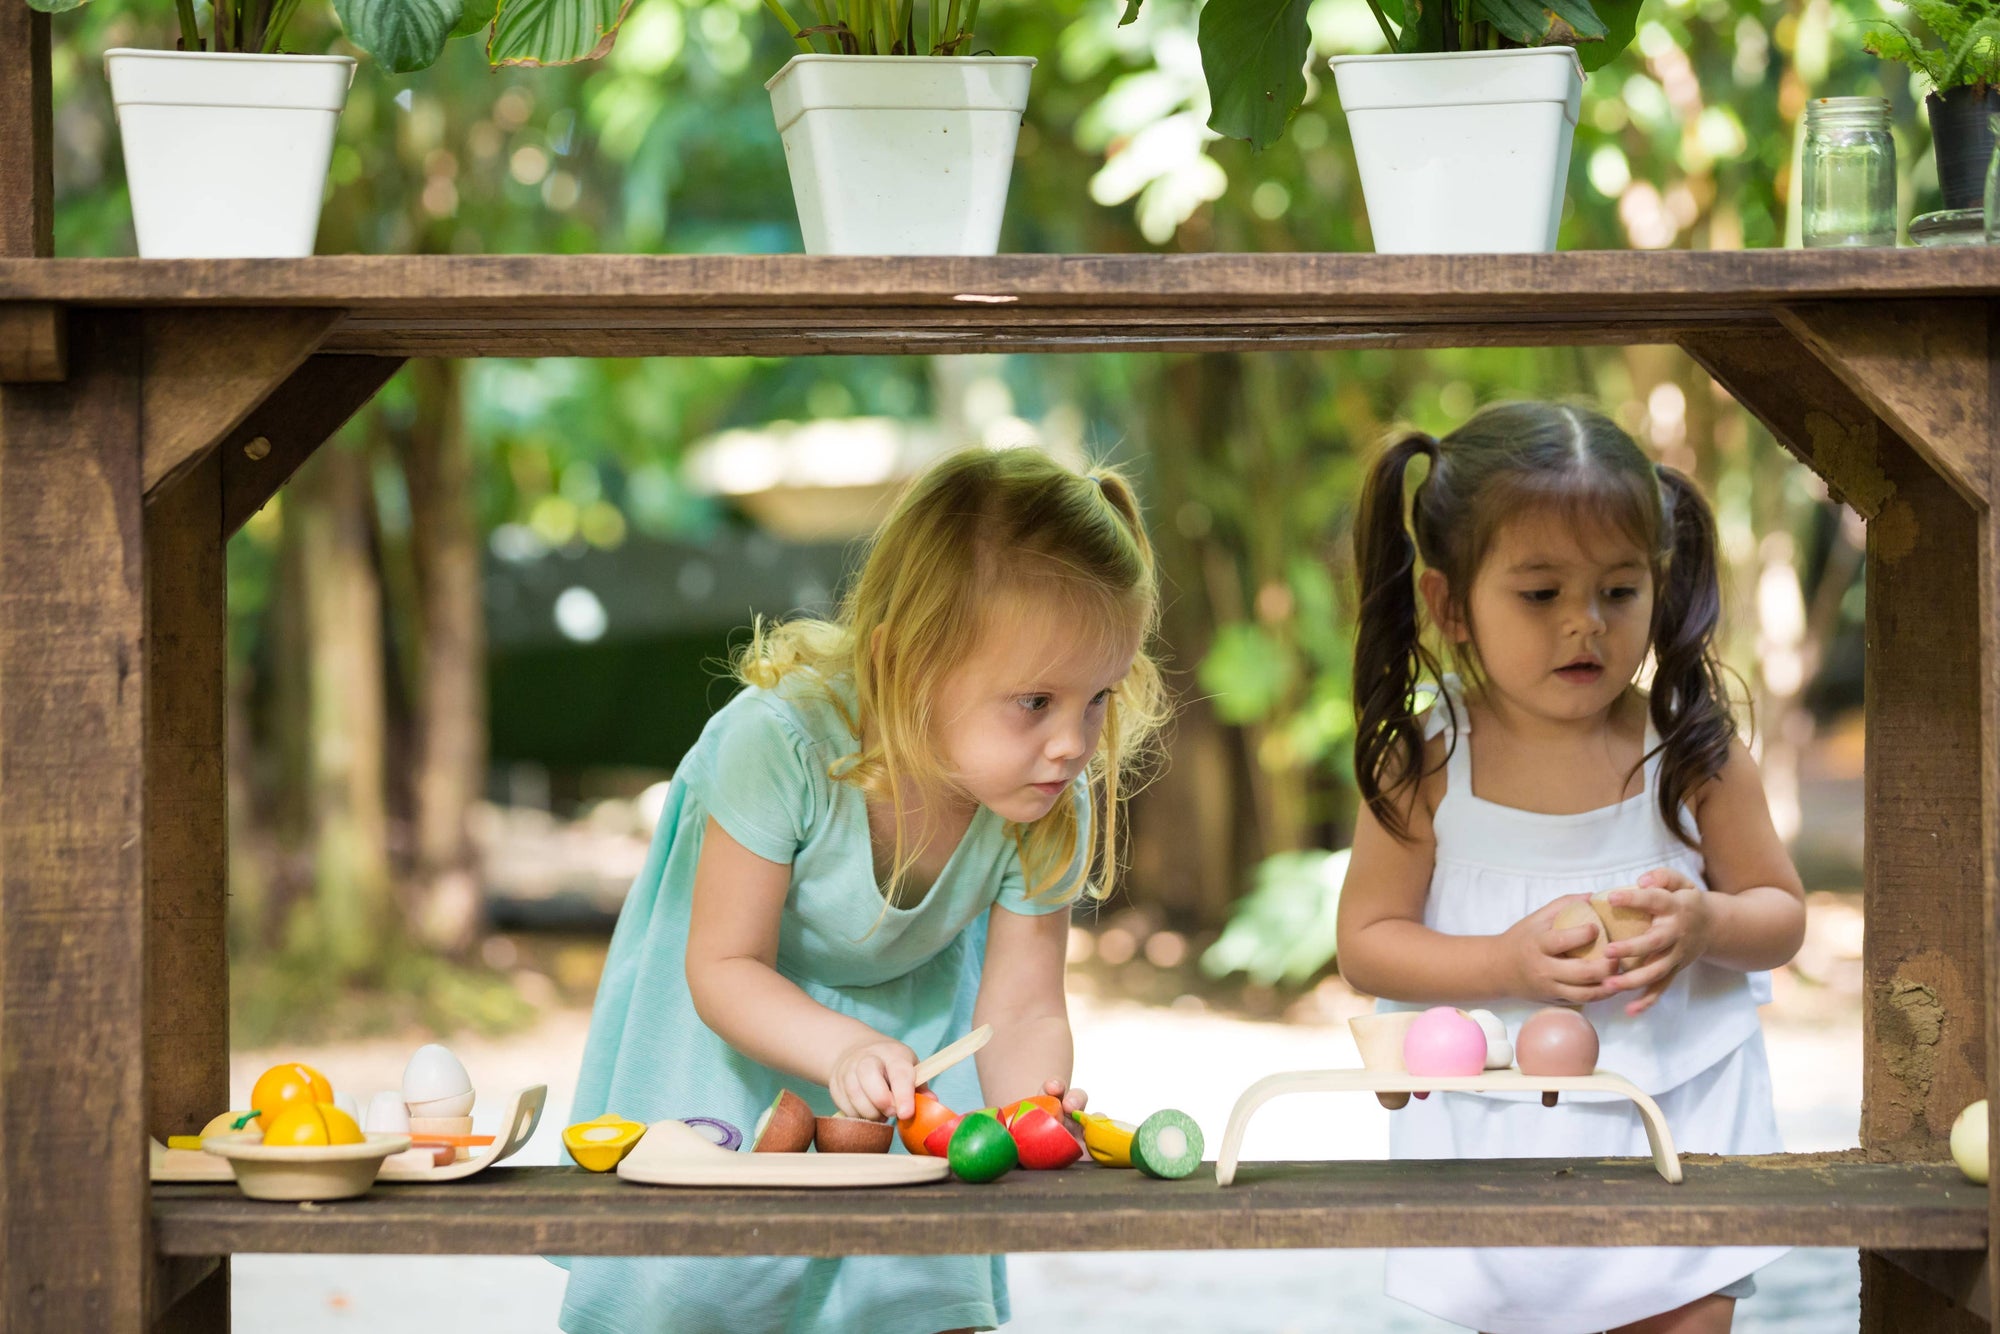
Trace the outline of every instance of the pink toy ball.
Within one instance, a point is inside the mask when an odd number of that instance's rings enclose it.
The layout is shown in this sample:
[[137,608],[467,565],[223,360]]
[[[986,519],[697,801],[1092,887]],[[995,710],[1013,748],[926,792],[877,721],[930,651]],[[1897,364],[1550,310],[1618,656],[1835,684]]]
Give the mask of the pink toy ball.
[[1405,1036],[1403,1051],[1406,1070],[1412,1075],[1424,1077],[1477,1076],[1483,1072],[1488,1048],[1486,1036],[1479,1023],[1452,1007],[1433,1007],[1416,1017]]

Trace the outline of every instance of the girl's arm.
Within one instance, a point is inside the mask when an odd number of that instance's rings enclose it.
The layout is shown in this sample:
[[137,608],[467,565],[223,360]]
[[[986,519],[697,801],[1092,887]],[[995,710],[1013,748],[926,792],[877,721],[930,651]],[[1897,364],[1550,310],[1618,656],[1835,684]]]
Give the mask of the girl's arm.
[[702,1021],[735,1050],[773,1069],[827,1086],[842,1114],[873,1119],[894,1115],[907,1118],[914,1113],[913,1056],[908,1047],[820,1004],[775,970],[783,905],[790,887],[791,867],[753,855],[710,817],[696,871],[685,969],[693,1003]]
[[1551,930],[1551,922],[1568,900],[1553,902],[1499,935],[1467,936],[1442,933],[1422,924],[1423,910],[1434,867],[1435,841],[1428,804],[1414,793],[1406,823],[1412,838],[1407,844],[1390,834],[1364,803],[1361,809],[1337,918],[1337,959],[1342,977],[1361,991],[1394,1000],[1440,1004],[1475,1004],[1503,997],[1579,1004],[1612,994],[1604,985],[1612,964],[1560,956],[1592,938],[1593,927]]
[[1805,914],[1803,885],[1773,825],[1757,765],[1742,741],[1736,740],[1721,773],[1703,788],[1694,810],[1705,866],[1708,891],[1675,872],[1660,870],[1641,877],[1638,889],[1614,891],[1610,899],[1651,912],[1654,921],[1645,933],[1607,948],[1607,955],[1646,960],[1614,980],[1616,990],[1641,993],[1626,1009],[1634,1015],[1651,1006],[1681,968],[1699,958],[1747,971],[1775,968],[1790,960],[1804,940]]
[[1068,1110],[1080,1110],[1087,1100],[1084,1092],[1068,1087],[1073,1065],[1073,1044],[1066,1006],[1064,975],[1070,914],[1067,908],[1039,915],[1016,913],[997,905],[989,913],[986,949],[973,1024],[991,1023],[994,1035],[976,1058],[983,1095],[996,1107],[1040,1092],[1060,1097]]

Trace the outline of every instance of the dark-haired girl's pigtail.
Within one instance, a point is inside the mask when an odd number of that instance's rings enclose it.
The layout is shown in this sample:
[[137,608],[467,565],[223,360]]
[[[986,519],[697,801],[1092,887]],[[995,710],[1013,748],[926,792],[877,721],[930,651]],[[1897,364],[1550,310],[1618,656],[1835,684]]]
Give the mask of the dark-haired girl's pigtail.
[[1656,667],[1649,708],[1661,749],[1659,803],[1664,820],[1684,841],[1693,842],[1680,812],[1684,800],[1724,769],[1736,730],[1729,706],[1725,671],[1717,656],[1714,642],[1721,611],[1715,522],[1710,508],[1689,478],[1663,464],[1657,470],[1671,545],[1662,585],[1656,597],[1653,638]]
[[1405,474],[1414,457],[1425,455],[1437,466],[1439,443],[1429,435],[1414,432],[1393,443],[1378,459],[1365,481],[1356,522],[1355,543],[1360,596],[1353,688],[1356,719],[1355,766],[1358,789],[1380,823],[1400,840],[1409,838],[1408,798],[1423,774],[1424,742],[1421,724],[1413,711],[1415,689],[1426,659],[1420,637],[1416,575],[1417,550],[1404,515]]

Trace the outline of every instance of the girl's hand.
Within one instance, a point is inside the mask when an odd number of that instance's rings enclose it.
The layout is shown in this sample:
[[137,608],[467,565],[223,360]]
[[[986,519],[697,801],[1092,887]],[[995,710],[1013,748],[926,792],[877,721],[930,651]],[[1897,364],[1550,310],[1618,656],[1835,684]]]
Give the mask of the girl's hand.
[[1070,1087],[1061,1079],[1051,1079],[1044,1082],[1043,1089],[1045,1094],[1059,1099],[1064,1111],[1071,1114],[1083,1110],[1087,1104],[1087,1095],[1083,1090]]
[[827,1087],[841,1115],[880,1121],[893,1116],[907,1121],[914,1113],[914,1081],[915,1053],[906,1045],[876,1034],[841,1053],[835,1061]]
[[1511,996],[1548,1004],[1582,1004],[1608,997],[1616,991],[1606,983],[1616,965],[1603,960],[1563,958],[1565,953],[1591,942],[1596,929],[1589,925],[1553,930],[1553,919],[1570,902],[1582,900],[1584,896],[1574,895],[1561,897],[1517,922],[1497,939],[1507,960]]
[[1680,970],[1706,954],[1714,924],[1714,906],[1709,892],[1679,872],[1664,868],[1641,875],[1637,888],[1616,890],[1608,897],[1614,905],[1636,907],[1650,914],[1654,920],[1643,934],[1606,947],[1606,954],[1615,962],[1626,959],[1643,961],[1629,971],[1615,976],[1609,984],[1613,990],[1641,992],[1624,1007],[1627,1016],[1637,1016],[1656,1003]]

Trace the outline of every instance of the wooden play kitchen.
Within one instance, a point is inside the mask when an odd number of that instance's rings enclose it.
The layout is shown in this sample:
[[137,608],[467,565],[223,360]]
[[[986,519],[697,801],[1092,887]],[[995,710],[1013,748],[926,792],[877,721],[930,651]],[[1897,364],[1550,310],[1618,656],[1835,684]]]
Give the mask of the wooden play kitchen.
[[[678,256],[345,256],[269,261],[52,260],[47,18],[0,3],[0,977],[0,1326],[15,1331],[225,1330],[232,1251],[619,1254],[806,1254],[1413,1245],[1797,1244],[1864,1247],[1863,1328],[1911,1333],[1962,1327],[1957,1301],[1992,1317],[1993,1199],[1948,1163],[1945,1138],[1961,1107],[2000,1088],[2000,1009],[1990,1004],[2000,901],[2000,355],[2000,253],[1988,250],[1562,254],[1527,256],[1265,255],[1007,256],[980,259]],[[1684,1182],[1669,1186],[1647,1161],[1244,1163],[1224,1190],[1207,1168],[1180,1182],[1095,1170],[1015,1174],[995,1184],[845,1191],[644,1190],[579,1168],[493,1168],[449,1185],[402,1185],[308,1210],[247,1200],[231,1185],[148,1185],[148,1139],[193,1133],[227,1098],[223,543],[408,357],[893,354],[1161,349],[1177,351],[1667,342],[1680,344],[1868,522],[1866,1079],[1861,1153],[1686,1161]]]

